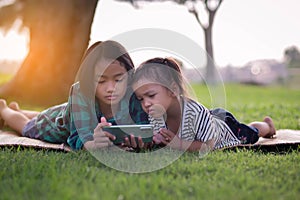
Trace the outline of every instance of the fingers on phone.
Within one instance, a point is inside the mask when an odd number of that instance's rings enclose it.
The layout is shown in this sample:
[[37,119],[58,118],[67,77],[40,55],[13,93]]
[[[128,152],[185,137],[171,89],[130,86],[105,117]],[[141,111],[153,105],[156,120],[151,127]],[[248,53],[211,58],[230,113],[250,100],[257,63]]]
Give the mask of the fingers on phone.
[[96,149],[106,147],[112,146],[113,144],[110,139],[110,138],[104,135],[97,135],[95,136],[94,134],[94,141],[95,147]]
[[114,141],[116,138],[117,137],[112,134],[106,131],[104,131],[104,133],[110,140]]
[[144,143],[141,137],[139,135],[138,140],[139,148],[143,148],[144,147]]
[[136,147],[142,148],[144,147],[144,143],[141,137],[136,138],[133,134],[129,135],[128,137],[124,138],[124,144],[127,146],[129,146],[133,148],[138,148]]
[[132,147],[135,148],[137,147],[137,142],[136,144],[135,136],[131,134],[129,137],[130,137],[130,142]]
[[128,146],[126,147],[130,146],[130,142],[128,137],[126,137],[125,136],[123,145]]

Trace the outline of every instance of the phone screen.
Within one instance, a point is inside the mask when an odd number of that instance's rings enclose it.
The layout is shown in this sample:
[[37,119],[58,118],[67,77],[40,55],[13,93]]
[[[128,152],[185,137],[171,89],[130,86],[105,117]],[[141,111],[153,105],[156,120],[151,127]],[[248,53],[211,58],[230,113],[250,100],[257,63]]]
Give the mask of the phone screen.
[[147,142],[151,142],[153,138],[153,126],[149,124],[144,124],[146,125],[119,125],[107,126],[103,127],[103,130],[108,132],[116,136],[116,139],[112,142],[115,144],[119,144],[124,142],[124,139],[132,134],[135,136],[136,142],[139,136],[140,136],[145,143]]

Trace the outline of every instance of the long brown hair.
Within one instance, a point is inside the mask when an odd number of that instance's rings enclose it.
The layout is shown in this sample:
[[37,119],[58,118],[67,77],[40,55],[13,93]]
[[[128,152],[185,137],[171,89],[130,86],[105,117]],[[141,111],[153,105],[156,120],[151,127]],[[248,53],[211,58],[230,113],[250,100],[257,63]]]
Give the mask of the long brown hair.
[[90,46],[83,57],[80,68],[77,74],[76,78],[76,82],[79,81],[80,83],[80,90],[86,97],[92,98],[95,94],[96,85],[95,84],[95,68],[98,62],[102,59],[106,59],[115,60],[119,61],[121,65],[125,67],[125,68],[129,73],[129,82],[131,79],[131,75],[134,70],[134,65],[132,60],[130,56],[124,46],[117,42],[112,40],[103,41],[103,42],[99,41]]

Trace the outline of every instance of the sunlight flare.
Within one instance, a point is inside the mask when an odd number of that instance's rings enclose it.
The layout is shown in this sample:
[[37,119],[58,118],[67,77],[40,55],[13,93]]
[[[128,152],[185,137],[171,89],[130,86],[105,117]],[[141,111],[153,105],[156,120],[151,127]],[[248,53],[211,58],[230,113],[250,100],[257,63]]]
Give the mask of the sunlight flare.
[[19,61],[24,60],[28,53],[28,46],[29,40],[27,31],[17,32],[17,30],[11,30],[6,33],[0,31],[0,60],[13,61]]

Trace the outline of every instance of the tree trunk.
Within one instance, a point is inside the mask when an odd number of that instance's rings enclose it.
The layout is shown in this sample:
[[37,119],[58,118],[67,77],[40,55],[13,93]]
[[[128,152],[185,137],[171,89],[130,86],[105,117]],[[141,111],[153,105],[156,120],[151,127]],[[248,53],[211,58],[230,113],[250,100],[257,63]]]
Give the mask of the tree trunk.
[[214,56],[213,52],[212,37],[212,26],[207,27],[209,28],[204,29],[205,37],[205,48],[207,52],[206,56],[207,58],[206,75],[206,82],[209,83],[215,83],[216,79],[215,69]]
[[19,70],[10,82],[0,88],[0,97],[8,97],[26,103],[41,105],[53,105],[67,100],[69,89],[74,81],[80,62],[82,56],[88,45],[90,37],[91,26],[97,4],[97,0],[39,0],[27,0],[25,6],[30,6],[27,12],[23,21],[24,25],[29,27],[30,33],[29,53]]

